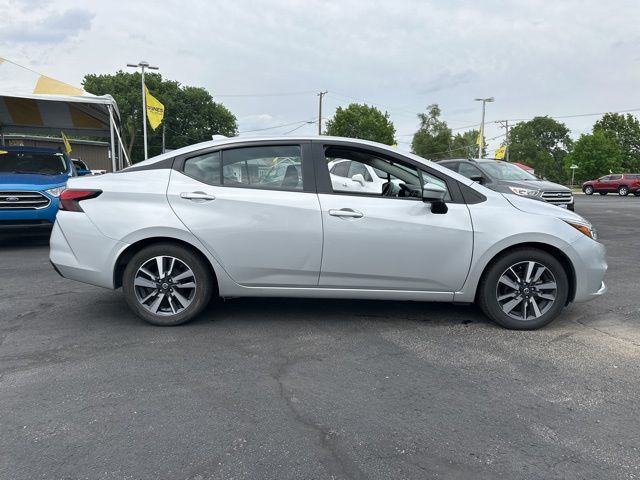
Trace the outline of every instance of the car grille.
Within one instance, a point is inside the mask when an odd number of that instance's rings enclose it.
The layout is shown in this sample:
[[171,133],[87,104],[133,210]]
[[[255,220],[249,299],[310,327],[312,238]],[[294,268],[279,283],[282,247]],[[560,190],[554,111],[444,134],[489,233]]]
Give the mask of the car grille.
[[572,192],[560,191],[546,191],[542,193],[541,197],[546,201],[553,204],[568,204],[572,203],[573,196]]
[[15,210],[19,209],[30,210],[40,209],[48,207],[51,201],[50,199],[39,192],[35,191],[0,191],[0,210]]

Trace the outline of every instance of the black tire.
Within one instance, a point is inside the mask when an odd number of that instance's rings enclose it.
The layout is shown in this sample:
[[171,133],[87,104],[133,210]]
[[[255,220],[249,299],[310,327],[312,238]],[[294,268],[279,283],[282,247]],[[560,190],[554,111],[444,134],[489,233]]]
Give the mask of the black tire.
[[594,190],[592,186],[585,186],[583,190],[586,195],[592,195],[594,192]]
[[634,195],[638,197],[640,197],[640,190],[639,190],[635,192]]
[[[215,288],[214,279],[204,259],[189,249],[173,243],[158,243],[145,248],[136,254],[129,262],[124,270],[122,283],[124,296],[127,304],[135,314],[147,322],[158,326],[174,326],[188,322],[198,315],[208,304]],[[165,310],[170,307],[174,311],[174,306],[168,297],[176,294],[170,294],[168,290],[161,290],[166,294],[157,306],[165,309],[164,313],[153,313],[142,304],[138,295],[142,296],[145,293],[152,293],[151,288],[135,286],[134,283],[141,267],[157,257],[173,257],[190,270],[194,286],[188,288],[189,304],[180,311],[172,313]],[[178,282],[172,284],[177,291],[187,295]],[[159,286],[154,290],[159,292]],[[173,277],[169,280],[173,283]],[[161,285],[159,279],[157,285]]]
[[[561,263],[549,253],[541,250],[530,248],[524,248],[511,251],[494,259],[485,272],[480,282],[477,302],[484,313],[497,324],[505,328],[519,330],[532,330],[540,328],[548,324],[558,316],[564,307],[568,298],[569,286],[567,275]],[[555,300],[548,304],[548,309],[538,317],[531,319],[516,319],[504,312],[498,300],[499,289],[504,286],[498,283],[505,272],[511,267],[523,262],[530,262],[530,260],[547,268],[555,280],[556,286]],[[529,305],[533,305],[528,301],[524,301]],[[539,302],[545,302],[539,298]],[[520,303],[517,308],[520,310]]]
[[575,211],[575,205],[574,203],[567,205],[567,209],[571,211]]
[[618,188],[618,195],[621,196],[627,196],[629,193],[629,188],[626,186],[623,185]]
[[604,196],[605,194],[606,196],[608,192],[602,191],[597,193],[599,193],[599,194]]

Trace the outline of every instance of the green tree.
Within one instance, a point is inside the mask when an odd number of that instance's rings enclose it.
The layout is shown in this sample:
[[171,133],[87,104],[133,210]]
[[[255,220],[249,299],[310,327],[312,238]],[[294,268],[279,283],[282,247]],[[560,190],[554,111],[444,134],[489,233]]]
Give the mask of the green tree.
[[509,131],[510,161],[523,163],[532,166],[537,174],[555,181],[563,183],[568,179],[565,167],[565,159],[572,146],[572,141],[569,135],[569,129],[562,123],[548,117],[536,117],[529,121],[518,123]]
[[412,144],[412,151],[419,156],[433,160],[450,158],[451,154],[452,133],[446,122],[440,119],[441,110],[437,104],[432,104],[427,107],[427,112],[417,114],[420,125],[413,137]]
[[613,113],[607,113],[593,125],[593,133],[604,132],[614,139],[620,148],[622,155],[622,162],[618,169],[629,172],[635,172],[640,171],[640,121],[634,116],[630,114],[625,115]]
[[[204,88],[183,86],[177,81],[163,79],[161,75],[156,73],[146,73],[145,82],[150,91],[165,107],[164,121],[166,125],[166,147],[172,149],[207,140],[216,134],[231,136],[237,135],[237,122],[235,116],[221,104],[214,102],[211,96]],[[135,162],[143,159],[142,109],[141,86],[141,74],[119,71],[114,74],[101,75],[89,74],[84,77],[83,84],[86,91],[98,95],[110,94],[116,100],[123,125],[123,141],[130,158]],[[149,157],[161,153],[162,145],[162,124],[155,131],[147,124]]]
[[338,107],[333,117],[326,122],[326,131],[327,135],[355,138],[373,141],[389,145],[395,144],[395,135],[396,131],[393,123],[390,121],[388,112],[383,113],[375,107],[364,104],[351,103],[347,108]]
[[[479,145],[477,143],[477,139],[480,131],[474,129],[461,133],[457,133],[452,137],[450,147],[449,158],[477,158]],[[483,145],[482,156],[486,156],[486,149]]]
[[578,167],[575,173],[575,178],[578,183],[585,180],[594,179],[611,172],[619,171],[624,160],[624,154],[615,137],[605,131],[596,130],[593,134],[584,134],[576,141],[572,151],[566,158],[565,163],[565,171],[570,172],[570,166],[575,163]]

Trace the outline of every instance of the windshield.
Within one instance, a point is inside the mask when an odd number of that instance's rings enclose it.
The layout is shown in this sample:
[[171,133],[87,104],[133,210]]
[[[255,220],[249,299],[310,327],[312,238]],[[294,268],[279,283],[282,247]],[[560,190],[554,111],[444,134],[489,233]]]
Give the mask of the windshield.
[[0,150],[0,172],[51,175],[58,175],[67,172],[67,165],[63,155],[60,153],[52,153],[12,152]]
[[489,162],[485,163],[483,162],[478,165],[492,177],[498,180],[538,180],[538,178],[534,175],[517,166],[504,162]]

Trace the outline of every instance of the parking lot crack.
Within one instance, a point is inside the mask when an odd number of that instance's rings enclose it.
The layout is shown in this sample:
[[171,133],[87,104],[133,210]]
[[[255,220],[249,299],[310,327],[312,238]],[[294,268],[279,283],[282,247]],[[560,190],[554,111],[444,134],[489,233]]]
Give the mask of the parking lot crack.
[[620,337],[595,326],[585,323],[581,320],[583,317],[575,319],[575,322],[581,325],[586,328],[596,331],[605,335],[611,338],[631,345],[636,347],[640,347],[640,344],[629,339]]
[[322,461],[334,478],[343,478],[356,480],[369,478],[339,445],[338,432],[307,417],[300,410],[299,400],[295,396],[288,392],[283,380],[293,366],[303,361],[320,361],[315,357],[307,356],[293,357],[281,356],[283,361],[272,376],[278,384],[279,394],[296,422],[317,435],[319,445],[324,453]]

